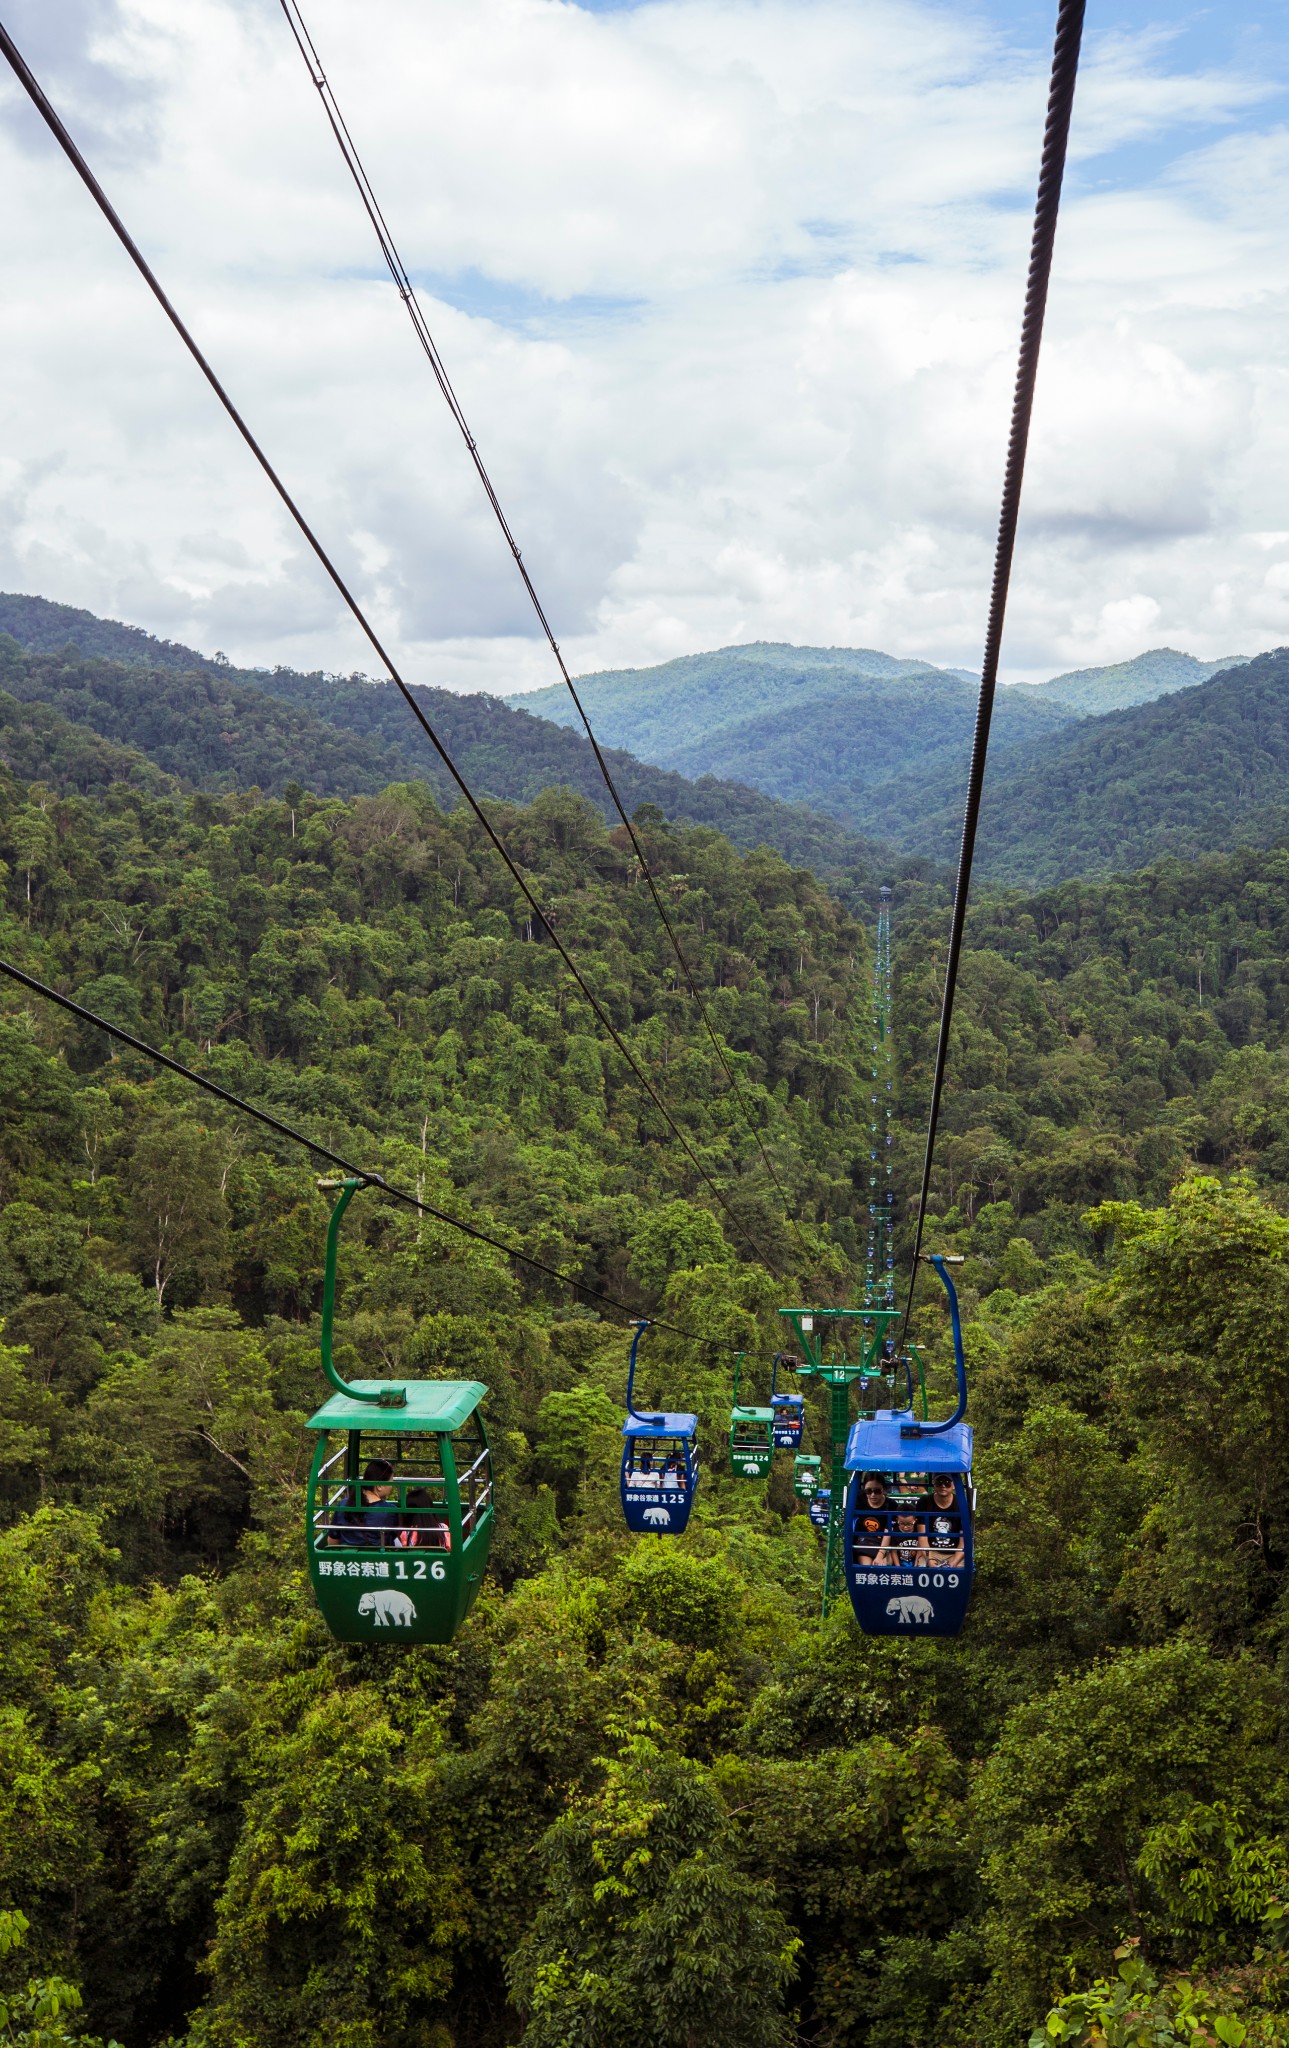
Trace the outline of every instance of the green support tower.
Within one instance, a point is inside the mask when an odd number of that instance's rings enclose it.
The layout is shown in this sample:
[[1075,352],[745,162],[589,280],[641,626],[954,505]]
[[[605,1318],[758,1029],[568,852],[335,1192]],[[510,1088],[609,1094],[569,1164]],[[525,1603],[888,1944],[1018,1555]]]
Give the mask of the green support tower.
[[[823,1604],[825,1617],[844,1582],[842,1539],[846,1477],[844,1461],[850,1426],[850,1391],[853,1384],[882,1378],[881,1352],[887,1325],[899,1319],[899,1309],[866,1307],[851,1309],[786,1308],[778,1311],[793,1325],[804,1361],[795,1368],[799,1378],[816,1378],[830,1388],[830,1494]],[[851,1357],[851,1346],[857,1347],[858,1356]]]
[[797,1367],[799,1377],[814,1377],[830,1387],[830,1495],[823,1609],[825,1616],[845,1580],[842,1550],[846,1479],[844,1460],[850,1430],[851,1386],[891,1376],[893,1401],[896,1365],[884,1357],[887,1328],[901,1318],[895,1305],[893,1151],[894,1052],[891,1028],[891,966],[890,889],[881,889],[875,952],[871,1027],[869,1197],[863,1308],[850,1309],[783,1309],[778,1312],[792,1323],[806,1362]]

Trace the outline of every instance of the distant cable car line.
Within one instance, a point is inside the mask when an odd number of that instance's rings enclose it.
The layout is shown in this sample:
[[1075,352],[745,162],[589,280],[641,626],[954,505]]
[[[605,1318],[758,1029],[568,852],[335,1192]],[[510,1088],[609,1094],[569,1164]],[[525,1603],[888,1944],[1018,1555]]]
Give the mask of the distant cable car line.
[[546,916],[542,906],[392,660],[358,602],[242,416],[132,237],[4,25],[0,22],[0,50],[187,349],[316,558],[393,681],[535,915],[600,1024],[681,1145],[695,1171],[733,1223],[737,1234],[771,1273],[776,1265],[740,1220],[656,1089],[647,1077]]
[[915,1293],[961,953],[1029,432],[1080,51],[1086,0],[1060,0],[1058,14],[1010,431],[999,520],[990,605],[956,883],[908,1293],[902,1328],[907,1331]]
[[362,161],[326,75],[297,0],[280,0],[281,8],[320,100],[338,147],[370,221],[387,266],[439,388],[461,436],[584,729],[609,795],[627,834],[682,973],[768,1175],[783,1202],[790,1224],[807,1256],[814,1257],[792,1214],[792,1202],[782,1185],[754,1123],[740,1083],[717,1034],[631,818],[626,811],[608,765],[460,403]]
[[[248,1117],[389,1197],[489,1247],[637,1323],[638,1311],[569,1274],[412,1194],[373,1170],[363,1168],[265,1110],[253,1104],[122,1027],[116,1025],[11,962],[0,957],[1,974],[170,1071]],[[734,1345],[703,1337],[661,1317],[650,1317],[650,1325],[712,1350],[734,1350]]]

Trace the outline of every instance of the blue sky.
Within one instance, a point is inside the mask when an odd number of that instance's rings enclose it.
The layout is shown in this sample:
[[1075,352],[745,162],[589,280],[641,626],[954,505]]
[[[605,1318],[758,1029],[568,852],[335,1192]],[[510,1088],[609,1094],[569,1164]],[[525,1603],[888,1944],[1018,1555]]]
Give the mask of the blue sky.
[[[978,664],[1054,10],[1023,1],[970,8],[917,0],[588,0],[310,0],[309,22],[568,657],[583,673],[755,638],[878,647],[966,668]],[[1004,663],[1012,678],[1054,673],[1169,643],[1211,659],[1289,640],[1289,16],[1255,0],[1168,12],[1139,0],[1090,7]],[[507,690],[550,680],[508,560],[379,264],[273,0],[10,0],[10,18],[145,247],[404,659],[426,681]],[[240,658],[347,668],[365,655],[25,108],[0,91],[0,173],[12,202],[0,215],[0,584],[74,602]]]

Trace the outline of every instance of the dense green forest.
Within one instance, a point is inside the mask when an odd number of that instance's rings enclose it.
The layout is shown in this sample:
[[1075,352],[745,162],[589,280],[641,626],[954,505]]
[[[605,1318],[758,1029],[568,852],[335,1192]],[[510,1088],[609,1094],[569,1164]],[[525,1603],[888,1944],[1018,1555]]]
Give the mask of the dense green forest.
[[[976,687],[978,674],[863,649],[802,647],[760,641],[681,657],[651,668],[599,672],[578,678],[579,693],[606,734],[647,759],[681,767],[681,755],[712,743],[721,748],[735,741],[746,723],[846,697],[865,684],[954,681]],[[1243,655],[1207,662],[1170,648],[1157,648],[1115,664],[1072,671],[1003,691],[1001,710],[1018,700],[1090,716],[1146,701],[1195,685],[1250,658]],[[511,696],[507,701],[563,724],[577,717],[561,686]],[[71,637],[90,651],[128,658],[116,645],[88,643],[72,627],[79,615],[64,607],[47,607],[66,619],[58,639],[42,617],[43,639],[24,639],[24,644],[55,648]],[[10,626],[4,607],[44,601],[0,598],[0,623],[23,639],[18,621]]]
[[[755,642],[682,656],[652,667],[592,672],[578,678],[579,695],[604,736],[650,760],[676,765],[673,756],[704,743],[723,746],[746,722],[849,697],[866,684],[954,680],[968,686],[973,678],[965,671],[939,669],[922,660],[896,657],[872,649],[800,647],[785,643]],[[512,696],[506,701],[563,724],[574,723],[577,715],[561,685]]]
[[[187,787],[222,789],[256,787],[278,794],[292,781],[324,794],[373,793],[392,781],[416,776],[449,805],[456,793],[442,764],[391,683],[286,670],[244,670],[86,612],[34,598],[0,593],[0,695],[48,712],[117,748],[132,749]],[[805,804],[780,803],[752,788],[706,775],[695,782],[610,749],[607,756],[626,805],[655,804],[669,816],[714,827],[745,849],[765,844],[822,874],[863,885],[878,864],[904,873],[928,870],[917,856],[901,856]],[[576,789],[608,817],[613,810],[590,744],[581,733],[508,707],[496,697],[416,687],[423,710],[478,793],[525,803],[553,785]],[[28,713],[0,702],[0,743],[4,759],[22,775],[47,775],[28,732],[11,745],[8,730],[27,725]],[[85,750],[45,717],[41,730],[57,731],[63,749]]]
[[[974,721],[975,693],[967,678],[870,652],[753,646],[586,681],[587,704],[604,737],[659,726],[661,768],[611,748],[607,754],[627,808],[652,803],[671,819],[714,827],[744,850],[766,844],[827,880],[853,909],[873,908],[880,876],[927,879],[951,869],[959,843],[964,753]],[[1115,669],[1078,672],[1037,689],[999,692],[977,871],[996,882],[1032,887],[1079,875],[1278,842],[1289,830],[1289,736],[1284,713],[1289,654],[1273,652],[1193,683],[1210,666],[1162,649]],[[145,762],[186,788],[369,794],[408,776],[424,781],[442,804],[454,802],[452,782],[392,685],[365,678],[242,669],[72,608],[0,593],[0,756],[19,774],[86,789],[113,775],[146,780]],[[553,715],[538,717],[486,695],[417,688],[424,710],[476,791],[525,804],[553,785],[577,790],[607,818],[613,813],[588,741],[566,723],[573,706],[537,691],[528,701]],[[1080,715],[1099,691],[1166,694],[1097,716]],[[712,703],[712,738],[692,740],[695,705]],[[628,716],[631,688],[643,691],[642,708]],[[1078,706],[1055,694],[1067,682]]]
[[[0,1745],[0,2028],[50,2048],[73,2033],[184,2048],[699,2048],[1020,2048],[1028,2039],[1285,2041],[1287,1487],[1280,1465],[1289,1405],[1289,852],[1250,852],[979,902],[970,926],[931,1241],[962,1252],[980,1489],[979,1582],[967,1630],[955,1645],[864,1640],[845,1611],[819,1626],[820,1553],[782,1461],[764,1488],[726,1477],[719,1456],[735,1349],[769,1353],[789,1299],[848,1300],[868,1201],[868,934],[811,875],[645,809],[639,825],[802,1236],[796,1235],[678,980],[623,836],[571,790],[496,810],[502,830],[735,1212],[726,1218],[594,1022],[474,826],[414,782],[356,796],[193,790],[66,721],[94,771],[82,787],[0,773],[3,954],[337,1148],[578,1278],[694,1332],[647,1339],[645,1396],[699,1411],[707,1468],[688,1535],[674,1544],[629,1538],[616,1501],[626,1334],[587,1300],[369,1192],[346,1223],[338,1357],[350,1370],[484,1379],[502,1503],[492,1574],[463,1634],[446,1650],[333,1645],[311,1609],[302,1559],[303,1418],[318,1399],[317,1326],[325,1204],[308,1157],[13,987],[0,1008]],[[946,922],[943,884],[909,875],[895,887],[900,1232],[915,1188]],[[947,1362],[942,1315],[927,1295],[918,1322],[939,1385]]]
[[[846,823],[915,843],[924,817],[946,802],[961,802],[962,765],[975,720],[977,677],[863,649],[819,649],[758,642],[688,656],[648,669],[607,672],[579,678],[578,690],[600,734],[643,758],[690,776],[712,774],[742,781],[786,801],[802,801]],[[1107,667],[1074,671],[1038,684],[1004,688],[996,700],[991,736],[994,761],[1024,746],[1027,761],[1043,762],[1046,743],[1072,723],[1188,689],[1248,659],[1242,656],[1209,663],[1164,647]],[[576,712],[561,686],[512,697],[508,702],[565,725],[575,722]],[[1098,865],[1102,847],[1079,847],[1080,866]]]
[[[1000,690],[993,715],[988,796],[976,857],[976,871],[997,881],[1033,887],[1076,875],[1137,866],[1171,854],[1187,859],[1248,844],[1271,846],[1289,830],[1289,736],[1284,713],[1289,657],[1282,651],[1222,666],[1162,648],[1113,667],[1072,672],[1041,685]],[[975,718],[976,686],[963,675],[867,652],[759,646],[685,658],[654,669],[587,678],[579,685],[592,716],[608,737],[689,776],[707,772],[751,784],[779,799],[799,801],[911,855],[951,865],[959,845],[966,755]],[[542,691],[523,701],[553,720],[570,716],[552,692]]]

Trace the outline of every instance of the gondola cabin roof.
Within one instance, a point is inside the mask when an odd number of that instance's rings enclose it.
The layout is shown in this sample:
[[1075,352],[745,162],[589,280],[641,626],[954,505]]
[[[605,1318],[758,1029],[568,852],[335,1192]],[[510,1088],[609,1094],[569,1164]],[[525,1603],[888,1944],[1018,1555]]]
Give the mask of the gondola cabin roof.
[[663,1437],[694,1437],[697,1430],[697,1415],[690,1413],[668,1413],[646,1417],[628,1416],[622,1426],[622,1434],[629,1439]]
[[875,1470],[933,1472],[937,1471],[964,1472],[972,1468],[973,1428],[964,1422],[934,1434],[903,1434],[917,1419],[911,1411],[878,1410],[875,1416],[863,1419],[852,1426],[845,1455],[845,1468],[849,1471]]
[[739,1405],[731,1409],[731,1423],[749,1422],[770,1423],[775,1418],[771,1407],[745,1406]]
[[[318,1430],[358,1430],[385,1435],[405,1433],[453,1432],[463,1426],[489,1392],[487,1386],[476,1381],[432,1381],[414,1380],[399,1384],[406,1396],[405,1406],[385,1407],[335,1394],[307,1420],[307,1427]],[[391,1383],[375,1380],[357,1380],[352,1383],[357,1390],[376,1394]]]

